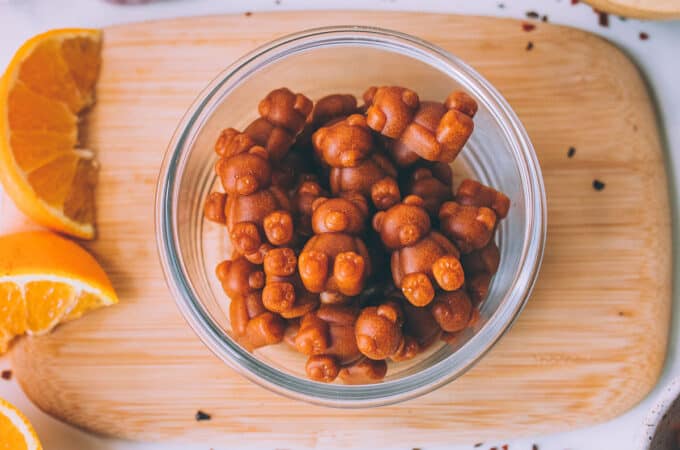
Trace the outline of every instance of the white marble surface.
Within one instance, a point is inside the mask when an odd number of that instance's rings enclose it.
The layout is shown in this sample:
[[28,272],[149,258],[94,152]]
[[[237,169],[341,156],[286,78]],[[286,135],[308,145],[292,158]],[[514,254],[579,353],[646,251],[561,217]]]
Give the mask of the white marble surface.
[[[0,67],[4,67],[17,47],[29,36],[53,27],[78,26],[98,27],[111,24],[179,16],[251,11],[322,8],[335,9],[367,9],[427,11],[502,16],[522,18],[529,9],[549,16],[550,22],[570,25],[596,33],[619,45],[636,61],[647,80],[656,99],[668,156],[668,168],[671,181],[675,242],[678,236],[677,215],[677,176],[680,172],[680,34],[680,22],[643,22],[631,19],[623,21],[613,15],[607,28],[598,25],[597,17],[587,5],[571,5],[571,0],[441,0],[327,0],[323,3],[312,0],[263,0],[241,1],[189,0],[165,0],[139,6],[116,6],[97,0],[0,0]],[[672,379],[680,374],[680,351],[677,346],[680,317],[675,310],[666,367],[657,387],[648,398],[626,414],[610,422],[579,430],[547,436],[539,436],[518,440],[506,440],[501,435],[496,442],[486,442],[478,448],[483,450],[508,444],[510,450],[531,450],[534,443],[542,450],[618,450],[639,449],[646,415]],[[15,382],[0,380],[0,396],[14,403],[27,414],[36,427],[46,450],[184,449],[221,449],[219,442],[198,445],[145,444],[105,439],[86,434],[54,420],[40,412],[24,396]],[[404,442],[403,449],[422,447],[415,435],[412,442]],[[472,449],[475,441],[466,445],[445,447],[452,450]],[[0,369],[10,368],[8,358],[0,358]],[[639,32],[647,32],[650,38],[645,41],[639,39]],[[0,211],[7,200],[0,195]],[[678,247],[674,244],[674,257],[678,258]],[[674,303],[678,304],[677,285]],[[287,448],[283,441],[279,447]],[[0,216],[0,233],[3,228]]]

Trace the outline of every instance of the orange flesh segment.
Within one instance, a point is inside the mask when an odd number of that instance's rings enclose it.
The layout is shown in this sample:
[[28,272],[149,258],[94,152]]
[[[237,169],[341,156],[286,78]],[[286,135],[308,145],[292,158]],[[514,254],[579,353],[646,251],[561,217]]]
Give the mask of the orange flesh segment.
[[77,118],[64,103],[43,96],[31,90],[22,81],[17,81],[9,93],[8,106],[9,126],[12,131],[20,130],[49,131],[68,133],[77,128]]
[[97,309],[104,305],[100,297],[91,293],[87,292],[83,292],[77,297],[77,302],[71,310],[67,314],[63,320],[67,321],[76,319],[80,317],[85,313],[91,310]]
[[74,179],[79,159],[78,155],[73,152],[68,153],[41,167],[28,174],[28,180],[31,185],[38,196],[44,200],[47,204],[57,208],[61,208],[71,188],[71,184]]
[[95,41],[91,39],[86,39],[82,37],[74,37],[63,41],[61,47],[61,53],[64,60],[69,68],[71,76],[89,105],[92,101],[92,95],[99,73],[101,62],[100,54],[101,50],[101,41]]
[[40,43],[22,63],[19,72],[19,80],[23,81],[31,90],[46,97],[65,102],[73,113],[77,113],[87,104],[72,76],[69,67],[61,56],[61,43],[56,40],[48,40]]
[[13,423],[9,418],[4,415],[0,415],[0,435],[2,435],[2,442],[0,442],[0,450],[27,450],[28,448],[25,437]]
[[23,334],[26,330],[27,326],[27,313],[26,304],[23,298],[21,290],[16,284],[9,282],[0,283],[0,354],[6,351],[9,343],[15,335]]
[[95,190],[97,182],[97,167],[95,162],[90,159],[79,159],[74,176],[71,183],[71,188],[64,201],[63,206],[64,215],[78,222],[85,223],[91,223],[94,221],[95,205]]
[[36,333],[40,333],[47,332],[57,324],[74,303],[75,299],[75,292],[73,287],[64,283],[49,281],[33,281],[26,283],[24,290],[28,315],[27,324],[27,330]]
[[17,131],[11,133],[10,142],[17,163],[22,170],[26,172],[30,172],[39,167],[46,164],[62,154],[72,151],[77,142],[76,133],[62,133],[47,131]]

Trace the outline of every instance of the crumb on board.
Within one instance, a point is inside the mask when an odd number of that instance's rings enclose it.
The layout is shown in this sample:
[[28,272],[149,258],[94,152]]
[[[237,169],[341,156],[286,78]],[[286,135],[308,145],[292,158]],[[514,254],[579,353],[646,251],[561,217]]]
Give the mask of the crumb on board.
[[211,415],[204,412],[205,411],[199,410],[198,410],[195,415],[195,420],[198,421],[204,421],[211,420]]
[[597,179],[595,179],[592,184],[593,188],[597,191],[602,191],[605,187],[605,183]]

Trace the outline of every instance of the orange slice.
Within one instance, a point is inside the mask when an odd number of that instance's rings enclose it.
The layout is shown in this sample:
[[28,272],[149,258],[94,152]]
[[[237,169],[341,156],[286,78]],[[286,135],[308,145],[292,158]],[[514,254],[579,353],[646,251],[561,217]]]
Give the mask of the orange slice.
[[0,450],[42,450],[41,444],[34,429],[26,417],[15,407],[5,400],[0,399],[0,438]]
[[87,312],[108,305],[117,303],[117,297],[105,272],[91,255],[75,243],[50,232],[23,232],[0,237],[0,354],[4,353],[14,337],[26,333],[36,335],[47,333],[59,323],[75,319]]
[[101,31],[89,29],[62,29],[49,31],[30,39],[16,52],[0,82],[0,179],[7,193],[24,213],[42,225],[80,238],[91,239],[94,235],[94,189],[96,184],[97,164],[91,151],[78,148],[78,133],[79,119],[94,100],[94,90],[100,67]]

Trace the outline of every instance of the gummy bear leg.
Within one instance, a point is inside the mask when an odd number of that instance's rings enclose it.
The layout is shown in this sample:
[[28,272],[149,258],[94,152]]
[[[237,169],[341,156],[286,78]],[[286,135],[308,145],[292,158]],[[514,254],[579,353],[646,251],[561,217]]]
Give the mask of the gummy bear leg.
[[270,311],[278,313],[285,311],[293,307],[296,300],[296,295],[294,287],[290,282],[268,282],[265,286],[262,292],[262,300],[264,307]]
[[256,225],[251,222],[242,222],[234,225],[230,233],[231,242],[238,253],[245,255],[256,252],[262,243],[262,239],[259,231]]
[[459,289],[465,281],[463,268],[459,260],[453,256],[447,255],[439,258],[435,261],[432,267],[434,277],[441,288],[447,291],[453,291]]
[[358,295],[362,291],[363,287],[366,269],[366,264],[362,256],[353,252],[343,252],[338,254],[335,258],[333,270],[333,278],[337,285],[339,291],[344,294],[350,296]]
[[371,198],[375,206],[379,210],[385,210],[398,203],[401,199],[400,191],[396,180],[390,177],[385,177],[374,184],[371,188]]
[[271,213],[264,218],[263,227],[268,240],[274,245],[278,246],[287,244],[293,239],[293,219],[291,215],[288,211],[280,210]]
[[306,364],[306,372],[309,378],[315,381],[326,382],[330,383],[336,379],[340,370],[340,366],[334,357],[327,355],[316,355],[309,358]]
[[283,277],[292,276],[295,272],[297,268],[297,258],[293,249],[291,248],[284,247],[271,249],[265,256],[264,263],[264,271],[267,276]]
[[315,293],[319,293],[323,291],[327,281],[329,270],[329,263],[328,256],[324,253],[312,250],[308,251],[304,251],[299,255],[298,262],[299,273],[305,287],[309,291]]
[[423,273],[412,273],[403,277],[401,285],[402,292],[409,301],[415,306],[422,307],[430,303],[434,297],[435,291],[431,281],[427,275]]

